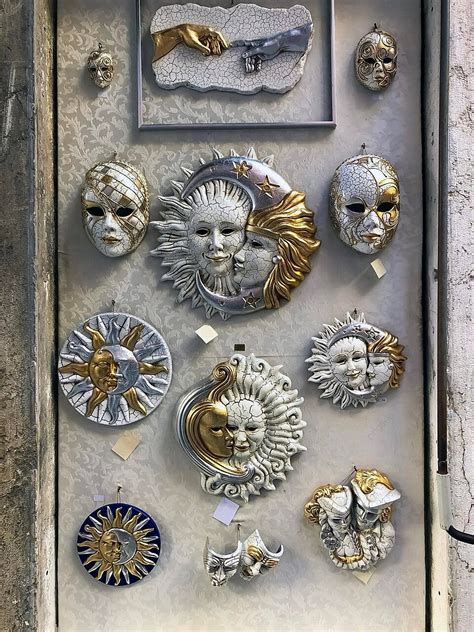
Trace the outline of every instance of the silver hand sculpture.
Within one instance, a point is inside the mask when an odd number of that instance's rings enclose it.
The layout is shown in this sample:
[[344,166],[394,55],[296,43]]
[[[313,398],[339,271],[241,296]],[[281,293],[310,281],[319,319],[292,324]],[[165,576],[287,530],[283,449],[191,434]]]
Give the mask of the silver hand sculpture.
[[263,61],[267,61],[277,57],[280,53],[287,52],[295,52],[306,53],[313,30],[312,23],[307,24],[266,38],[251,40],[238,40],[232,43],[232,47],[244,47],[248,50],[241,55],[245,62],[245,67],[246,73],[257,72],[261,70]]

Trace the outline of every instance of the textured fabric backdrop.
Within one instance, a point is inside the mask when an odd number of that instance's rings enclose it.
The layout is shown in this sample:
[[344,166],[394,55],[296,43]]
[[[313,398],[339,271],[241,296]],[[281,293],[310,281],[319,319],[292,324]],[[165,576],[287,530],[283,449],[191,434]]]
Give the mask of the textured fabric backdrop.
[[[424,629],[423,405],[421,315],[422,200],[420,106],[420,5],[412,0],[337,0],[336,34],[338,129],[332,130],[140,133],[136,127],[135,23],[133,0],[60,0],[59,5],[59,214],[60,344],[73,326],[95,313],[109,310],[114,298],[118,309],[138,315],[162,331],[173,356],[173,382],[161,407],[134,428],[142,442],[126,463],[110,450],[124,430],[101,427],[78,416],[61,394],[59,412],[59,618],[61,631],[232,630],[247,626],[252,630],[420,631]],[[81,224],[80,191],[83,175],[97,161],[111,157],[113,150],[145,172],[150,187],[152,220],[159,218],[158,194],[169,192],[170,181],[180,176],[179,165],[196,168],[200,154],[208,158],[213,145],[226,152],[231,146],[241,151],[254,144],[260,155],[276,154],[276,168],[295,189],[306,192],[309,206],[315,210],[321,247],[313,259],[313,270],[285,308],[223,322],[217,316],[211,321],[220,336],[207,347],[192,332],[204,323],[203,311],[175,304],[176,294],[169,283],[160,282],[160,262],[149,255],[157,237],[152,229],[134,254],[116,260],[102,257],[88,241]],[[173,425],[177,397],[232,353],[236,343],[284,368],[306,400],[303,406],[307,452],[293,459],[294,470],[276,491],[255,497],[237,513],[243,536],[258,528],[270,546],[284,543],[286,552],[278,569],[250,585],[236,578],[224,589],[211,588],[202,567],[202,550],[207,535],[216,548],[235,542],[235,528],[220,526],[211,516],[219,499],[200,490],[199,475],[175,441]],[[388,473],[403,495],[392,516],[398,542],[389,559],[381,563],[367,586],[335,567],[320,546],[318,531],[303,519],[303,508],[315,485],[343,480],[353,465],[379,468]],[[357,306],[369,320],[394,332],[406,346],[408,361],[400,390],[366,410],[340,410],[329,402],[321,401],[303,360],[310,355],[311,337],[325,323]],[[356,253],[337,240],[328,219],[328,189],[331,176],[340,162],[359,151],[361,143],[392,161],[400,175],[402,191],[401,223],[392,245],[380,255],[389,273],[378,282],[370,267],[371,258]],[[114,501],[117,481],[123,486],[122,500],[136,504],[154,516],[161,528],[163,548],[158,566],[148,578],[133,587],[113,589],[91,579],[80,566],[75,551],[76,530],[94,507],[93,494],[104,494],[106,501]],[[373,94],[355,82],[352,54],[359,39],[376,22],[399,38],[399,73],[393,85],[385,94]],[[90,81],[85,69],[87,56],[100,39],[116,58],[116,74],[112,87],[102,95]],[[175,116],[185,122],[189,105],[184,89]]]

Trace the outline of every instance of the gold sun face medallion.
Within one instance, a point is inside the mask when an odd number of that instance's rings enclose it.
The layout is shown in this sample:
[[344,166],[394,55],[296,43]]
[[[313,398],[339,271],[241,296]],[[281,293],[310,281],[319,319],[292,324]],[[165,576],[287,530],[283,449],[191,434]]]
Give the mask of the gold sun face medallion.
[[161,550],[160,532],[154,520],[144,511],[128,504],[118,503],[103,506],[89,515],[80,528],[77,540],[77,551],[82,564],[90,575],[104,584],[115,586],[123,586],[132,584],[144,578],[156,566]]
[[105,313],[92,317],[70,334],[60,354],[59,365],[59,378],[62,389],[69,401],[79,413],[98,423],[110,425],[122,425],[135,422],[149,414],[160,404],[166,393],[171,379],[171,357],[167,346],[161,335],[153,327],[136,317],[120,313]]

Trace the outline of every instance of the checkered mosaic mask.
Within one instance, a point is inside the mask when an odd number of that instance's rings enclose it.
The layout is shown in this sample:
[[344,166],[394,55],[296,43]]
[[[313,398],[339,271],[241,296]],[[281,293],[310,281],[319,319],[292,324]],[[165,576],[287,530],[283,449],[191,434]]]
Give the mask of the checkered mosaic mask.
[[107,256],[116,257],[130,253],[138,247],[145,235],[149,220],[149,204],[147,186],[144,176],[133,167],[122,161],[111,161],[97,164],[87,172],[81,196],[83,225],[89,238],[101,253]]

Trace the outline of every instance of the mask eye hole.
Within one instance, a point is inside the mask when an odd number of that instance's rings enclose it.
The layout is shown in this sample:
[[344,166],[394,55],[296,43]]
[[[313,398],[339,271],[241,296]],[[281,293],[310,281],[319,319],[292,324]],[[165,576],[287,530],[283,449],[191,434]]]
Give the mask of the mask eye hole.
[[257,249],[261,249],[263,248],[263,244],[260,241],[256,240],[252,240],[251,243],[252,247]]
[[383,202],[378,205],[377,210],[378,212],[382,213],[386,213],[390,212],[394,208],[394,204],[390,202]]
[[209,229],[205,228],[198,228],[200,229],[196,230],[196,235],[200,236],[201,237],[207,237],[210,233]]
[[375,58],[371,57],[368,57],[367,59],[366,57],[364,61],[369,64],[375,64],[376,62]]
[[387,64],[391,64],[393,61],[393,59],[389,57],[385,57],[383,60],[383,63],[389,65]]
[[104,210],[100,207],[96,206],[98,207],[93,207],[87,208],[87,212],[91,215],[95,217],[102,217],[105,215]]
[[127,217],[133,213],[133,209],[132,209],[128,207],[118,207],[116,211],[116,215],[119,217]]
[[233,234],[235,232],[233,228],[227,227],[229,228],[226,228],[222,229],[222,234],[225,236],[229,236]]
[[365,208],[364,204],[360,203],[351,203],[346,205],[346,208],[352,212],[360,214],[365,212]]
[[223,433],[223,431],[221,427],[212,427],[210,429],[213,434],[218,435]]

